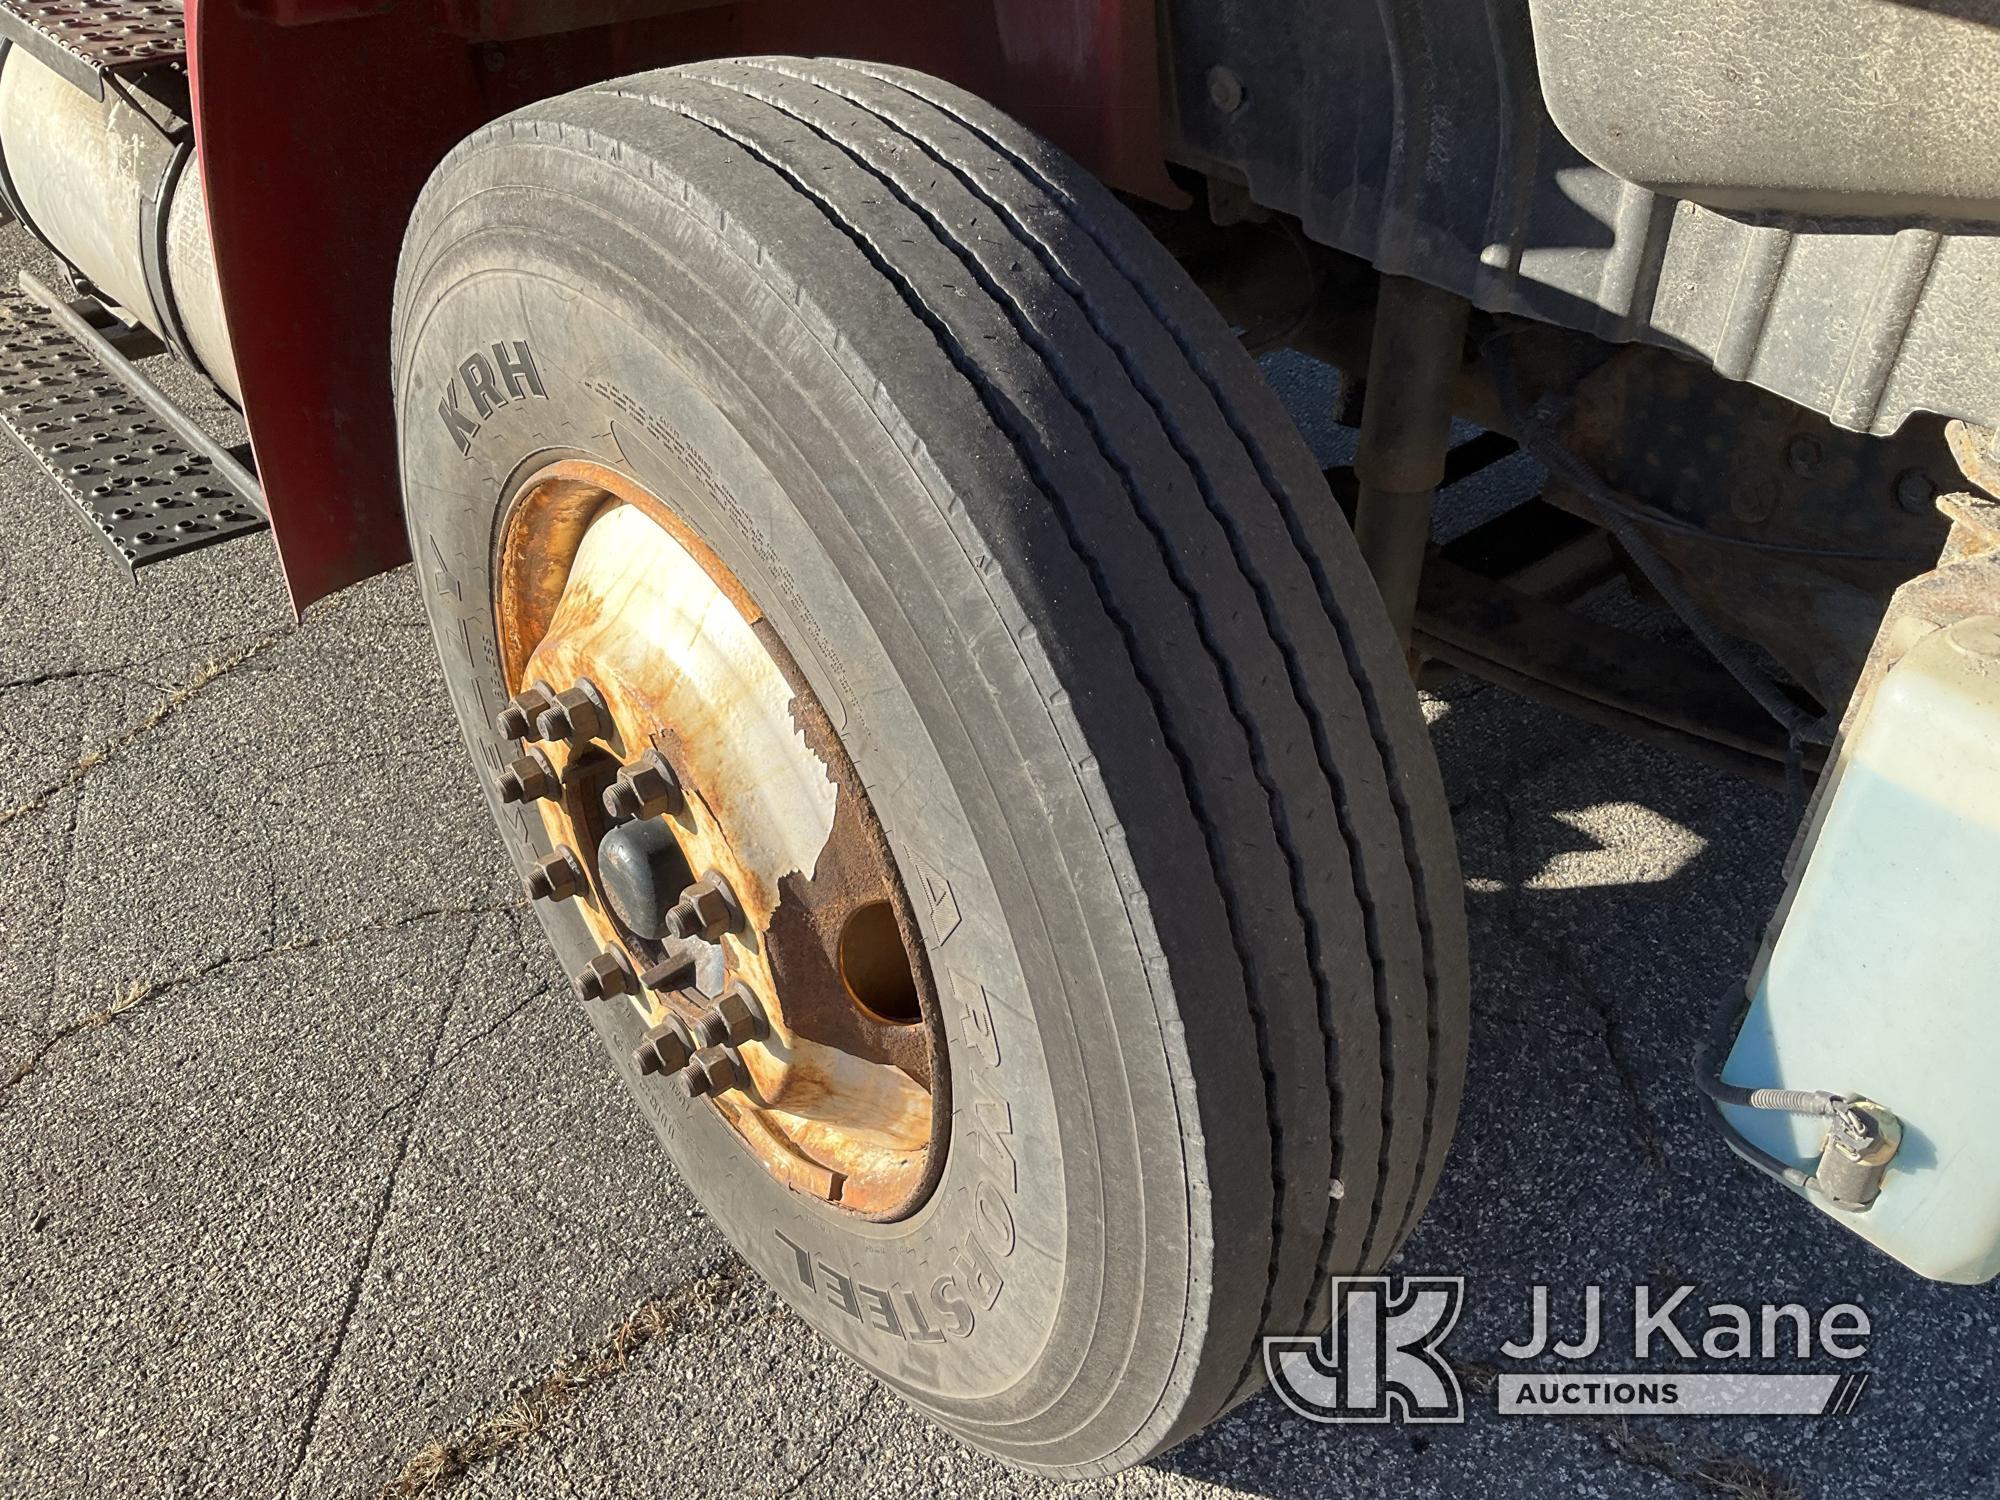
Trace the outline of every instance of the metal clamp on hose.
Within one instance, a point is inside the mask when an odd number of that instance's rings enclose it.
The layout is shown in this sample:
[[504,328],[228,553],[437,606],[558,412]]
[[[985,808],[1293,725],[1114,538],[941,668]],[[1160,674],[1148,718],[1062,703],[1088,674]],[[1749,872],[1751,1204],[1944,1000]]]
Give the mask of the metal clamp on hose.
[[[1891,1111],[1874,1101],[1819,1091],[1745,1087],[1727,1082],[1720,1076],[1749,1003],[1738,989],[1726,995],[1715,1011],[1708,1035],[1693,1064],[1694,1083],[1713,1103],[1713,1120],[1732,1150],[1763,1172],[1803,1192],[1816,1193],[1834,1207],[1850,1213],[1868,1210],[1879,1194],[1885,1171],[1901,1144],[1901,1123]],[[1817,1167],[1811,1174],[1761,1148],[1740,1132],[1724,1112],[1723,1105],[1823,1118],[1828,1122]]]

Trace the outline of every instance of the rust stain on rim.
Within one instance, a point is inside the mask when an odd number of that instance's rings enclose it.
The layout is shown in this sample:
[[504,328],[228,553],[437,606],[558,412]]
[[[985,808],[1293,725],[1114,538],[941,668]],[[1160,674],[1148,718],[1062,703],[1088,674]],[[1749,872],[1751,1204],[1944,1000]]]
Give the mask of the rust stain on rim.
[[[595,850],[609,825],[599,798],[621,764],[656,749],[681,779],[687,805],[665,819],[689,871],[719,871],[733,890],[745,920],[718,940],[728,981],[746,982],[764,1007],[770,1035],[738,1046],[740,1086],[691,1107],[715,1109],[764,1169],[793,1189],[873,1221],[903,1218],[926,1200],[941,1171],[951,1109],[939,1002],[912,909],[865,788],[831,723],[772,624],[730,569],[664,501],[618,470],[574,459],[549,466],[523,484],[506,510],[496,561],[496,620],[508,692],[543,681],[559,691],[587,678],[605,699],[612,725],[589,744],[544,743],[562,778],[562,795],[536,803],[551,841],[574,849],[592,879],[578,906],[595,939],[643,972],[681,945],[631,932],[614,916],[598,885]],[[647,992],[607,1003],[635,1005],[649,1025],[693,1020],[714,994]]]

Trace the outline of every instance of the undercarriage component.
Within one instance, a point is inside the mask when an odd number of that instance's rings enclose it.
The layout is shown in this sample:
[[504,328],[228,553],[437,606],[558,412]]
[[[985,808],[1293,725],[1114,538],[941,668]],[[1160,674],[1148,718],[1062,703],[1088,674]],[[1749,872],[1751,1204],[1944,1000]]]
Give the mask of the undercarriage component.
[[[1756,643],[1827,708],[1846,704],[1890,597],[1901,584],[1932,566],[1948,528],[1932,501],[1957,483],[1956,466],[1939,418],[1915,417],[1893,436],[1874,438],[1844,430],[1817,414],[1767,393],[1753,392],[1666,351],[1634,346],[1620,351],[1577,382],[1560,428],[1563,443],[1607,482],[1624,503],[1632,523],[1703,611],[1732,635]],[[1566,486],[1551,485],[1546,497],[1588,519],[1598,519],[1598,506]]]
[[[235,457],[207,436],[119,352],[113,339],[31,277],[23,277],[24,292],[0,295],[0,421],[48,473],[106,547],[127,567],[136,569],[267,527],[256,482]],[[109,316],[92,304],[92,313],[109,325]]]
[[0,190],[27,228],[79,271],[99,293],[192,362],[234,400],[240,394],[204,210],[202,173],[186,115],[185,80],[171,76],[151,93],[123,84],[94,97],[15,44],[0,49]]
[[1463,361],[1468,304],[1448,292],[1399,277],[1386,277],[1378,301],[1359,440],[1354,466],[1358,487],[1354,520],[1356,539],[1381,592],[1399,638],[1407,647],[1424,559],[1430,543],[1434,494],[1446,471],[1456,378]]
[[[1429,547],[1413,619],[1412,656],[1472,675],[1586,720],[1767,783],[1782,784],[1795,749],[1781,724],[1706,650],[1604,623],[1567,606],[1630,568],[1606,529],[1584,518],[1590,506],[1551,479],[1543,495],[1564,497],[1568,510],[1539,497],[1520,502],[1444,545]],[[1442,483],[1457,483],[1515,454],[1514,441],[1490,431],[1458,444],[1444,458]],[[1327,478],[1345,508],[1353,506],[1358,490],[1352,470],[1336,469]],[[1814,773],[1824,759],[1820,746],[1797,746],[1800,771]]]
[[[1889,435],[1920,411],[2000,424],[2000,342],[1991,337],[1992,287],[2000,283],[2000,239],[1983,223],[1960,227],[1945,202],[1904,221],[1716,210],[1649,190],[1591,163],[1550,119],[1544,94],[1570,80],[1543,76],[1519,4],[1468,11],[1462,0],[1384,0],[1379,4],[1227,5],[1169,0],[1161,8],[1171,77],[1170,158],[1240,186],[1248,203],[1297,220],[1307,239],[1453,292],[1489,313],[1522,315],[1617,342],[1645,342],[1684,353],[1857,431]],[[1869,3],[1882,28],[1932,23],[1965,39],[1949,70],[1960,91],[1935,97],[1928,67],[1894,83],[1926,99],[1922,119],[1896,118],[1894,132],[1936,137],[1930,159],[1984,164],[1955,176],[1962,186],[1994,181],[1986,137],[1961,125],[1984,106],[1994,34],[1989,24],[1945,19],[1960,7]],[[1698,16],[1776,11],[1719,0],[1701,7],[1632,6],[1593,0],[1537,0],[1541,9],[1589,13],[1608,30],[1646,28],[1675,38],[1672,57],[1647,59],[1714,88],[1766,92],[1780,108],[1799,108],[1789,72],[1725,72]],[[1626,52],[1610,48],[1593,61],[1595,75],[1616,80],[1625,117],[1605,116],[1604,129],[1684,148],[1663,94],[1630,90]],[[1843,54],[1819,22],[1852,15],[1862,0],[1800,2],[1796,35],[1863,86],[1880,54]],[[1832,161],[1849,167],[1870,157],[1877,116],[1857,128],[1846,97],[1839,108],[1811,111]],[[1752,154],[1766,142],[1738,114],[1700,104],[1693,84],[1670,101]],[[1209,101],[1206,74],[1219,65],[1241,80],[1247,104],[1227,113]],[[1912,177],[1930,175],[1929,160],[1912,158]]]
[[[1790,748],[1786,731],[1705,652],[1609,625],[1557,605],[1521,586],[1495,582],[1435,552],[1427,564],[1413,640],[1414,651],[1594,724],[1669,748],[1755,780],[1781,785]],[[1823,756],[1816,745],[1802,748],[1803,770],[1816,770]]]

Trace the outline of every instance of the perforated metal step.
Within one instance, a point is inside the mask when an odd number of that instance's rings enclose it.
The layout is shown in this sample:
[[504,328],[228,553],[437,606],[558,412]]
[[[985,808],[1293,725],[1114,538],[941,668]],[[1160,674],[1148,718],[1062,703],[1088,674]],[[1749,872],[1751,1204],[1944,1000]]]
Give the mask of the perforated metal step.
[[103,97],[105,74],[126,74],[184,61],[186,54],[184,9],[180,3],[122,3],[118,0],[0,0],[0,34],[96,97]]
[[215,460],[186,446],[165,416],[60,326],[48,310],[21,293],[0,292],[0,419],[82,513],[92,530],[115,556],[133,570],[266,527],[254,496],[244,495],[221,471]]

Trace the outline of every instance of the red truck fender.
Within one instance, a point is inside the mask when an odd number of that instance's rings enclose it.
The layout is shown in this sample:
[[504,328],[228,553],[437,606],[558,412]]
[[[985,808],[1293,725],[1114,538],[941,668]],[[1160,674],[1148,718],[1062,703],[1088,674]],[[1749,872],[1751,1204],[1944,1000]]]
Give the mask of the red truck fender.
[[[389,320],[397,258],[409,212],[432,168],[467,133],[528,100],[649,67],[721,55],[779,52],[853,55],[924,68],[986,95],[1052,138],[1112,185],[1162,201],[1182,202],[1161,158],[1154,0],[994,0],[913,14],[893,0],[830,7],[776,0],[690,7],[682,0],[612,0],[553,8],[541,0],[416,0],[388,6],[358,0],[190,0],[187,13],[196,134],[218,275],[253,445],[290,594],[296,609],[407,559],[389,385]],[[554,18],[626,18],[585,32],[542,31]]]

